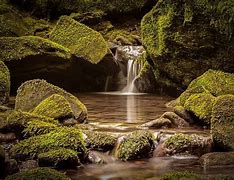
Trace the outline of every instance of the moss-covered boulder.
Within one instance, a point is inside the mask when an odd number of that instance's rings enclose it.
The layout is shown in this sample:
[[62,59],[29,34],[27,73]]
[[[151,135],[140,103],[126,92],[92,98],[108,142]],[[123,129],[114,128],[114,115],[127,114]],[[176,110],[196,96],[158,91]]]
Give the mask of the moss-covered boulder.
[[96,64],[102,60],[107,53],[108,51],[108,47],[104,39],[101,34],[93,30],[85,25],[78,22],[74,20],[68,16],[62,16],[57,23],[57,24],[50,34],[50,40],[51,40],[64,46],[70,49],[72,54],[73,54],[78,57],[81,57],[92,63]]
[[41,102],[32,112],[32,113],[57,119],[61,120],[74,117],[73,112],[71,108],[70,104],[63,96],[56,94],[54,94],[52,95]]
[[115,152],[115,156],[119,159],[123,160],[124,161],[137,159],[151,156],[154,149],[154,138],[152,134],[148,131],[144,131],[138,130],[140,131],[134,131],[125,137],[121,143],[117,146]]
[[0,105],[7,103],[9,99],[10,87],[10,74],[8,69],[6,65],[0,60]]
[[76,151],[68,149],[63,148],[59,148],[55,150],[51,150],[47,152],[39,154],[38,157],[38,162],[39,166],[46,166],[62,168],[68,168],[75,167],[79,165],[80,165],[80,160],[79,162],[78,154]]
[[218,97],[214,104],[212,112],[211,127],[211,132],[214,142],[216,146],[217,147],[228,150],[234,150],[234,95],[224,95]]
[[213,153],[208,153],[203,155],[203,156],[200,157],[200,161],[202,165],[202,166],[206,167],[219,166],[226,166],[230,165],[233,166],[234,164],[234,152],[211,152]]
[[6,178],[6,180],[30,180],[34,179],[41,180],[47,179],[48,180],[67,180],[71,179],[69,178],[64,174],[53,169],[47,168],[36,168],[28,171],[22,172],[21,172],[11,175]]
[[229,0],[221,1],[201,1],[197,0],[193,1],[177,0],[171,0],[167,1],[158,1],[154,8],[144,16],[141,23],[142,37],[143,44],[151,58],[150,62],[156,73],[156,78],[158,82],[158,86],[164,88],[171,88],[171,93],[181,92],[188,86],[191,81],[209,69],[214,69],[229,72],[233,72],[234,70],[233,64],[234,50],[233,41],[234,43],[233,32],[233,21],[231,17],[233,16],[233,11],[229,9],[234,5]]
[[44,100],[54,94],[58,94],[58,95],[62,96],[68,101],[73,113],[75,119],[76,119],[81,122],[87,119],[87,110],[85,106],[76,97],[62,89],[47,82],[43,80],[36,79],[36,80],[27,81],[20,86],[17,92],[15,107],[16,110],[29,111],[33,110],[35,108]]
[[210,137],[206,137],[195,135],[196,134],[191,135],[183,134],[180,133],[178,134],[173,135],[167,139],[166,140],[163,144],[165,153],[164,155],[185,154],[196,155],[200,156],[203,154],[210,152],[212,148],[212,140]]
[[104,151],[112,150],[114,147],[117,141],[117,137],[111,135],[107,133],[84,130],[83,132],[87,137],[86,139],[88,147],[91,149],[95,150]]
[[82,132],[79,130],[74,128],[62,127],[63,128],[58,128],[53,131],[49,133],[37,136],[31,137],[25,140],[20,141],[19,143],[14,146],[13,147],[10,152],[12,156],[18,159],[33,158],[37,157],[39,154],[43,153],[60,148],[64,148],[69,149],[76,151],[79,155],[79,157],[83,158],[86,156],[87,152]]

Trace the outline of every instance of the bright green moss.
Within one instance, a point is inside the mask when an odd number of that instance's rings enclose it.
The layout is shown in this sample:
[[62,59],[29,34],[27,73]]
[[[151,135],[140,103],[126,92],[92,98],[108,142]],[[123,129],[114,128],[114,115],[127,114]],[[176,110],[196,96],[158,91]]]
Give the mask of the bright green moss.
[[186,180],[202,180],[203,178],[196,174],[192,172],[185,171],[183,172],[174,172],[166,174],[161,177],[160,176],[160,180],[183,180],[181,179]]
[[64,97],[69,103],[75,117],[75,119],[77,119],[81,121],[86,119],[87,117],[87,110],[84,104],[81,103],[76,97],[62,89],[47,82],[43,80],[35,79],[37,80],[31,80],[24,83],[18,88],[17,93],[15,107],[15,109],[25,111],[30,111],[34,109],[39,104],[44,100],[54,94],[58,94]]
[[71,167],[72,166],[76,166],[80,164],[80,162],[76,151],[69,149],[61,148],[59,148],[55,150],[51,150],[47,152],[39,154],[38,157],[39,165],[44,165],[49,166],[60,167],[64,168],[66,167],[62,167],[66,165]]
[[60,44],[70,49],[72,54],[73,54],[78,57],[82,57],[92,63],[96,64],[102,60],[107,53],[108,52],[108,48],[107,44],[101,34],[93,30],[85,25],[78,22],[68,16],[62,16],[57,23],[57,24],[50,34],[50,40],[51,40]]
[[154,145],[153,140],[154,140],[153,136],[150,132],[146,131],[135,131],[131,133],[120,143],[120,144],[118,148],[116,150],[116,157],[124,161],[129,160],[137,159],[150,156],[152,152],[154,149]]
[[25,36],[23,37],[1,37],[0,40],[1,41],[0,48],[1,48],[0,55],[0,59],[4,61],[19,60],[29,56],[52,55],[51,54],[55,56],[60,57],[62,61],[67,60],[68,62],[71,57],[69,49],[66,48],[56,43],[46,39],[40,38],[42,37],[32,36]]
[[186,101],[184,105],[184,108],[188,111],[192,112],[195,115],[201,120],[205,122],[204,123],[209,125],[210,123],[212,112],[213,105],[215,101],[215,97],[208,93],[197,93],[199,94],[194,94],[189,97]]
[[47,168],[36,168],[28,171],[22,172],[21,172],[11,175],[6,178],[6,180],[34,180],[32,179],[41,180],[69,180],[69,178],[64,174],[57,171],[53,169]]
[[88,130],[84,131],[83,131],[87,136],[87,140],[89,145],[88,147],[95,150],[107,151],[113,149],[114,146],[117,141],[117,137],[115,137],[109,134],[105,133],[92,131],[86,131]]
[[10,74],[8,69],[6,65],[0,60],[0,105],[1,105],[8,102],[9,98],[10,90]]
[[84,141],[82,132],[78,129],[65,127],[61,127],[47,134],[31,137],[25,140],[21,141],[17,144],[11,149],[11,154],[15,157],[22,158],[29,157],[34,158],[32,157],[37,157],[39,154],[47,152],[51,150],[57,149],[61,147],[62,148],[70,149],[78,152],[81,156],[85,156],[87,152]]
[[176,134],[172,136],[165,141],[165,144],[168,149],[178,149],[176,150],[184,148],[185,146],[189,146],[191,143],[193,139],[188,135],[183,134],[179,133],[180,134]]
[[35,120],[33,120],[28,122],[26,128],[22,131],[25,137],[29,137],[39,135],[48,133],[56,129],[59,125],[56,123],[58,122],[54,123],[41,121]]
[[214,142],[216,146],[222,149],[225,149],[233,151],[234,149],[234,95],[224,95],[218,97],[214,104],[212,111],[211,128],[211,132]]
[[73,116],[73,112],[69,103],[63,96],[56,94],[54,94],[49,97],[41,102],[32,112],[32,113],[44,116],[50,117],[55,119],[59,119],[61,120],[65,118],[70,118]]
[[32,120],[33,121],[38,122],[38,123],[42,122],[51,123],[55,125],[57,125],[60,123],[56,120],[55,120],[52,118],[47,117],[34,114],[20,111],[12,111],[8,117],[7,116],[7,120],[8,126],[13,127],[21,127],[26,128]]

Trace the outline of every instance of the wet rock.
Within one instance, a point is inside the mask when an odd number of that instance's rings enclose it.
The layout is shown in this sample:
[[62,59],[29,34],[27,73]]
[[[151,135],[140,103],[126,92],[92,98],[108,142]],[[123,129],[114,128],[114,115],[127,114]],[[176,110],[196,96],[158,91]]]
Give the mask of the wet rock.
[[212,144],[213,146],[212,139],[209,137],[204,137],[193,134],[194,135],[179,134],[175,134],[165,140],[161,146],[157,147],[155,154],[157,156],[173,155],[177,154],[194,155],[200,156],[203,154],[210,152],[212,149]]
[[[73,119],[75,118],[69,118],[71,119],[67,119],[63,120],[62,124],[65,126],[73,126],[77,124],[77,120]],[[84,121],[84,123],[85,123],[85,122]]]
[[59,148],[55,150],[51,150],[47,152],[39,154],[38,157],[38,162],[39,166],[51,167],[55,167],[64,169],[69,168],[73,168],[79,165],[80,165],[80,163],[77,152],[69,149],[61,148]]
[[202,166],[206,167],[217,166],[234,166],[234,152],[211,152],[213,153],[208,153],[203,155],[203,156],[200,157],[200,161],[202,165]]
[[212,113],[211,126],[211,132],[216,148],[219,148],[233,151],[234,149],[234,130],[233,132],[234,127],[233,122],[234,124],[234,95],[222,95],[224,96],[219,96],[214,104]]
[[85,120],[87,117],[87,110],[86,108],[76,97],[62,89],[58,87],[46,82],[47,81],[36,79],[38,80],[34,80],[28,81],[22,84],[19,88],[17,92],[15,107],[16,110],[28,111],[32,110],[37,106],[44,100],[50,96],[54,94],[58,94],[64,97],[69,103],[73,112],[74,118],[78,120],[77,121],[81,122]]
[[102,132],[88,131],[86,130],[82,132],[87,136],[86,141],[88,145],[88,148],[95,150],[102,151],[108,151],[113,149],[117,141],[117,137],[114,136],[107,133]]
[[7,67],[4,63],[5,62],[0,61],[0,105],[7,103],[9,101],[10,87],[10,75],[9,71]]
[[11,175],[18,172],[19,170],[18,164],[16,160],[14,159],[10,159],[6,161],[5,164],[5,175]]
[[69,178],[65,175],[64,174],[53,169],[47,168],[37,168],[26,171],[14,174],[7,177],[6,180],[24,179],[26,179],[30,177],[30,179],[44,179],[61,180],[69,180]]
[[32,112],[32,113],[40,115],[45,116],[63,121],[64,119],[68,119],[69,118],[74,117],[73,112],[69,103],[63,96],[56,94],[54,94],[52,95],[41,102]]
[[15,133],[5,133],[7,134],[0,133],[0,142],[8,142],[16,140],[16,137]]
[[[168,1],[158,1],[158,2],[151,11],[144,16],[141,22],[142,41],[144,46],[151,57],[151,66],[157,74],[158,87],[163,88],[164,92],[169,89],[171,89],[170,94],[175,95],[180,93],[188,86],[191,81],[209,69],[216,69],[228,72],[234,72],[233,60],[234,54],[233,38],[230,38],[233,31],[233,22],[228,20],[232,15],[232,13],[217,10],[221,6],[213,2],[200,3],[196,1],[188,3],[184,1],[182,2],[178,0],[175,1],[172,0]],[[220,21],[222,25],[220,26],[212,25],[212,21]],[[224,33],[224,27],[229,28],[229,35]],[[230,4],[227,8],[231,8],[232,5]],[[222,17],[226,14],[225,18]]]
[[199,175],[192,172],[185,171],[183,172],[176,172],[168,173],[164,175],[161,177],[159,178],[162,180],[182,180],[180,179],[187,180],[202,180],[203,178]]
[[190,113],[182,106],[175,106],[173,109],[174,113],[175,113],[179,116],[185,120],[189,123],[194,123],[194,120]]
[[161,117],[161,118],[165,118],[170,120],[173,125],[180,128],[183,127],[189,127],[189,123],[184,119],[180,117],[180,116],[173,112],[165,112]]
[[78,129],[65,127],[59,127],[61,128],[57,128],[49,133],[41,135],[31,137],[27,139],[21,141],[17,144],[13,146],[10,151],[10,155],[16,159],[20,159],[24,160],[29,158],[31,159],[37,157],[40,153],[45,153],[51,150],[55,150],[59,148],[63,148],[70,149],[76,151],[79,155],[80,158],[85,158],[86,154],[87,154],[87,150],[85,146],[84,140],[82,132]]
[[138,159],[151,156],[154,149],[154,140],[153,136],[150,132],[146,131],[133,131],[133,132],[126,136],[120,143],[116,148],[115,152],[115,156],[119,159],[123,160],[124,161]]
[[170,120],[166,118],[160,118],[156,119],[152,121],[150,121],[146,123],[141,125],[141,127],[145,127],[156,128],[167,128],[171,127],[172,124]]
[[90,151],[89,156],[88,154],[88,158],[91,163],[98,164],[110,163],[114,162],[114,158],[111,156],[107,154],[102,153],[97,151]]

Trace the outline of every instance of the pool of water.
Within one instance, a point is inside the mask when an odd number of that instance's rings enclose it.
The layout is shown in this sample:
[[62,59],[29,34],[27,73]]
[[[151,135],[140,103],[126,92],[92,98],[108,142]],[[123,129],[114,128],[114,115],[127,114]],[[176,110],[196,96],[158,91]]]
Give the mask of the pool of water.
[[[138,125],[142,124],[149,121],[157,118],[165,112],[170,110],[164,105],[172,99],[171,97],[165,97],[147,94],[123,94],[116,92],[111,93],[103,93],[75,94],[86,106],[88,110],[88,117],[89,123],[98,127],[97,131],[103,131],[115,133],[126,133],[138,129]],[[95,152],[107,162],[106,164],[93,164],[85,165],[75,170],[68,170],[67,175],[73,179],[100,179],[104,180],[111,179],[145,179],[153,177],[158,177],[168,172],[177,171],[182,171],[186,170],[195,172],[207,176],[220,174],[227,175],[234,175],[234,167],[218,167],[210,169],[204,169],[199,162],[199,158],[194,156],[186,157],[182,156],[166,157],[152,157],[152,158],[126,162],[116,160],[107,153]],[[173,134],[177,132],[202,134],[203,135],[209,135],[209,131],[201,128],[193,127],[180,129],[162,129],[163,133]],[[150,130],[154,133],[156,133],[160,130]]]

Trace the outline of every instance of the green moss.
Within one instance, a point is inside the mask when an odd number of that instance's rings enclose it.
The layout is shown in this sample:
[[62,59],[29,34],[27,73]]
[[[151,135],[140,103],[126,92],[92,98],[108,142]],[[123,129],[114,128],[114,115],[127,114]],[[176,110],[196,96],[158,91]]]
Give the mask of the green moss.
[[69,149],[61,148],[57,148],[59,149],[49,151],[44,153],[39,154],[38,157],[39,165],[42,166],[44,165],[49,166],[60,167],[65,168],[64,166],[66,165],[71,167],[72,166],[76,166],[80,164],[79,157],[78,159],[77,153],[76,151]]
[[46,122],[34,120],[28,122],[26,128],[22,131],[25,137],[29,137],[39,135],[48,133],[54,130],[59,126],[55,120],[56,123]]
[[87,117],[87,110],[84,104],[81,103],[76,97],[62,89],[47,82],[43,80],[35,79],[37,80],[31,80],[26,82],[21,85],[17,91],[17,93],[15,107],[16,110],[29,111],[33,110],[39,104],[44,100],[54,94],[58,94],[64,97],[69,103],[73,112],[73,114],[75,117],[75,119],[77,119],[81,121],[85,120]]
[[4,61],[19,60],[29,56],[52,55],[63,58],[60,60],[66,60],[68,61],[71,57],[69,49],[66,48],[56,43],[46,39],[40,38],[42,37],[32,36],[25,36],[23,37],[1,37],[0,40],[1,41],[0,48],[1,48],[0,55],[0,59]]
[[73,112],[69,103],[63,96],[56,94],[54,94],[52,95],[41,102],[32,112],[32,113],[44,116],[50,117],[56,119],[60,119],[69,118],[73,117]]
[[78,57],[82,57],[92,63],[96,64],[102,60],[107,53],[108,51],[108,47],[104,39],[101,34],[93,30],[85,25],[78,22],[74,20],[68,16],[62,16],[57,23],[57,24],[50,34],[50,40],[51,40],[60,44],[70,49],[72,54],[73,54]]
[[65,148],[73,150],[78,152],[81,156],[85,156],[87,152],[84,141],[82,133],[80,130],[74,128],[62,127],[61,127],[47,134],[31,137],[25,140],[21,141],[12,148],[11,151],[12,156],[23,159],[28,157],[32,158],[37,156],[42,153],[48,152],[48,151],[60,148]]
[[186,171],[182,172],[174,172],[163,175],[160,179],[163,180],[183,180],[181,179],[186,180],[200,180],[204,179],[200,176],[192,172]]
[[120,144],[118,148],[116,150],[116,157],[124,161],[129,160],[137,159],[150,156],[154,148],[153,137],[153,136],[150,132],[146,131],[135,131],[131,133],[120,143]]
[[184,105],[184,108],[188,111],[192,112],[195,115],[206,124],[210,124],[212,112],[213,105],[215,101],[215,97],[208,93],[197,93],[199,94],[194,94],[189,97],[186,101]]
[[47,117],[34,114],[20,111],[12,111],[8,117],[7,118],[8,127],[9,126],[14,128],[15,126],[16,128],[21,127],[26,128],[32,120],[33,121],[38,122],[38,123],[42,122],[51,123],[55,125],[57,125],[59,124],[57,120],[55,120],[52,118]]
[[87,131],[82,131],[87,135],[87,139],[89,146],[89,148],[96,150],[107,151],[113,149],[114,146],[117,141],[117,137],[115,137],[107,133],[97,132],[93,131],[89,131],[85,130]]
[[176,134],[172,136],[165,141],[165,144],[168,149],[181,149],[186,146],[190,145],[193,139],[188,135],[183,134],[179,133],[180,134]]
[[224,96],[219,96],[214,104],[212,112],[211,127],[211,133],[216,147],[218,147],[222,149],[233,150],[234,150],[234,95],[222,95]]
[[65,175],[64,174],[57,171],[53,169],[47,168],[36,168],[28,171],[22,172],[21,172],[11,175],[6,178],[6,180],[30,180],[34,179],[41,180],[69,180],[69,178]]
[[10,74],[8,69],[6,65],[0,60],[0,105],[7,103],[9,101],[10,87]]

